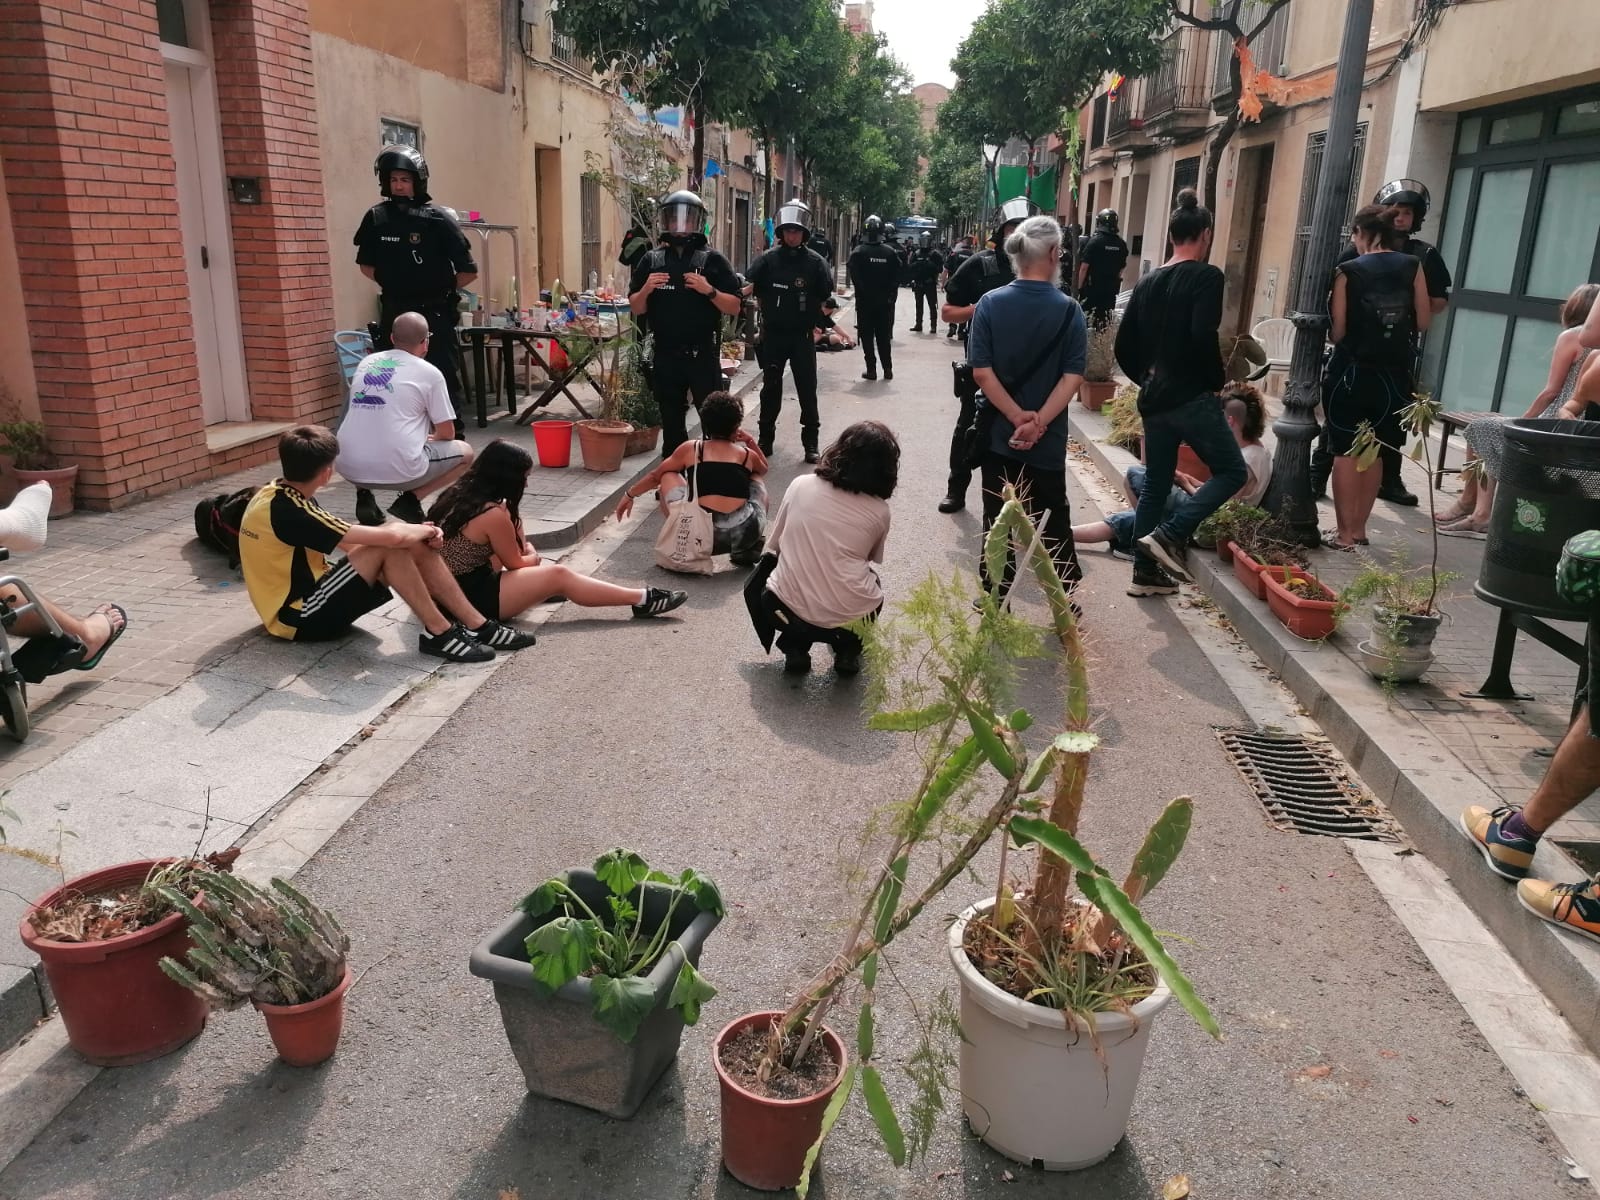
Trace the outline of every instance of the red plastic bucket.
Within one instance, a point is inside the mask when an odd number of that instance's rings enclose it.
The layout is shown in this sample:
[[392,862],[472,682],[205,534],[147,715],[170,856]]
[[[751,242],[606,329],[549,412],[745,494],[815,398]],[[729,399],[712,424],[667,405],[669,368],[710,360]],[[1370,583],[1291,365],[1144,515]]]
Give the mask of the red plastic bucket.
[[573,422],[562,420],[542,420],[534,423],[532,427],[537,455],[540,466],[550,468],[564,468],[570,466]]

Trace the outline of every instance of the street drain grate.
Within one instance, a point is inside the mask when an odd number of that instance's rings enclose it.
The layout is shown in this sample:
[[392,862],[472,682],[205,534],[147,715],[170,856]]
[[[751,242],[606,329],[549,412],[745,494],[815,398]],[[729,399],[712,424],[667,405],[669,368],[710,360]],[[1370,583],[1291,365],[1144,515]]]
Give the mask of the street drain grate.
[[1314,835],[1367,840],[1398,841],[1398,832],[1390,818],[1319,739],[1267,729],[1251,728],[1218,728],[1217,735],[1242,777],[1251,786],[1275,828]]

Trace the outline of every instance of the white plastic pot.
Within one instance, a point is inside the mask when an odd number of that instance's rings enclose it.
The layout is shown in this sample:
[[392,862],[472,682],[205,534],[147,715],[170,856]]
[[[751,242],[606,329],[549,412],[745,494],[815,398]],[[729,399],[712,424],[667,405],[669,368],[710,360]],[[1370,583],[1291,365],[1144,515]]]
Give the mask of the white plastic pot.
[[1102,1012],[1094,1020],[1101,1053],[1097,1055],[1089,1027],[1061,1012],[1015,998],[986,980],[972,964],[962,946],[967,921],[993,907],[992,897],[965,909],[949,929],[947,946],[961,986],[960,1022],[964,1038],[960,1051],[960,1080],[966,1117],[975,1134],[1005,1156],[1049,1170],[1075,1170],[1103,1161],[1124,1136],[1155,1017],[1166,1007],[1172,996],[1164,981],[1128,1015]]

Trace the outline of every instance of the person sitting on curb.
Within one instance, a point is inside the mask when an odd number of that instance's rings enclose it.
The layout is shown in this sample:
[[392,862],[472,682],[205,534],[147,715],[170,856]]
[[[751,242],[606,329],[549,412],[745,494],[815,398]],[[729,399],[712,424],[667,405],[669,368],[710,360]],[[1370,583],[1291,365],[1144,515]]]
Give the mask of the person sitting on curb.
[[526,449],[498,438],[487,446],[464,475],[443,493],[429,511],[429,518],[445,535],[441,555],[470,603],[494,620],[512,618],[557,594],[582,607],[631,606],[635,618],[651,618],[671,611],[686,602],[688,593],[652,587],[624,587],[582,575],[561,564],[545,563],[524,534],[519,509],[534,462]]
[[768,499],[764,481],[769,462],[754,438],[740,427],[744,413],[743,401],[723,390],[709,394],[700,406],[703,439],[683,443],[645,478],[626,492],[614,513],[620,522],[631,513],[634,500],[659,487],[658,502],[663,516],[669,515],[671,503],[689,498],[691,478],[699,505],[713,515],[713,554],[729,554],[735,565],[752,566],[760,559],[764,543]]
[[[1247,469],[1247,482],[1233,498],[1247,505],[1258,505],[1269,487],[1272,473],[1272,455],[1260,440],[1265,428],[1265,406],[1260,392],[1248,383],[1229,383],[1220,392],[1225,417],[1239,447]],[[1132,560],[1135,554],[1133,535],[1139,501],[1147,474],[1144,464],[1134,464],[1125,471],[1124,493],[1131,508],[1108,516],[1104,520],[1072,526],[1074,542],[1078,544],[1110,543],[1111,556]],[[1163,516],[1171,513],[1201,486],[1201,481],[1183,472],[1176,472]]]
[[765,584],[752,606],[752,617],[764,641],[775,631],[778,648],[785,654],[785,672],[803,673],[811,670],[810,649],[818,641],[832,646],[836,674],[849,677],[860,672],[863,639],[848,626],[856,621],[875,618],[885,599],[877,566],[883,561],[891,519],[888,502],[897,484],[900,446],[893,432],[879,421],[862,421],[848,427],[822,454],[813,474],[797,477],[785,493],[767,541],[768,553],[747,585],[747,600],[764,578]]
[[474,455],[470,444],[456,438],[455,419],[444,374],[425,358],[430,338],[429,324],[423,315],[409,311],[395,318],[391,334],[394,349],[367,355],[354,371],[346,415],[338,428],[341,448],[335,470],[357,488],[357,520],[364,525],[382,525],[384,518],[372,491],[376,488],[392,488],[400,492],[388,511],[401,521],[418,525],[425,520],[421,497],[450,484],[467,466]]
[[[314,495],[331,481],[340,441],[325,426],[301,425],[284,432],[278,446],[283,475],[258,490],[246,510],[240,527],[240,558],[247,592],[269,634],[296,641],[326,641],[346,633],[355,620],[390,601],[393,588],[425,627],[418,640],[421,653],[457,662],[488,662],[498,650],[517,650],[534,644],[533,636],[486,618],[467,600],[437,551],[444,539],[433,524],[389,523],[375,527],[352,525],[326,512],[315,502]],[[347,557],[330,567],[325,556],[337,549]],[[442,615],[440,603],[456,616],[456,621]]]

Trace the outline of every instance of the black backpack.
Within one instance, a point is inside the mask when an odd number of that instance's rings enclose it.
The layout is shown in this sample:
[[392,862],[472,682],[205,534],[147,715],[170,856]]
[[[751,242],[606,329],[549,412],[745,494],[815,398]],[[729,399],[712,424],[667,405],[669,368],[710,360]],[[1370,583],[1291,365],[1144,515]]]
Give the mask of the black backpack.
[[1409,275],[1402,281],[1387,272],[1379,286],[1370,274],[1349,271],[1350,264],[1346,264],[1347,275],[1353,275],[1359,282],[1351,309],[1349,351],[1357,362],[1371,365],[1404,366],[1411,362],[1416,329],[1413,275]]
[[221,494],[199,502],[194,511],[196,537],[205,546],[227,557],[231,569],[240,566],[239,531],[246,508],[258,489],[254,487],[244,487],[230,494]]

